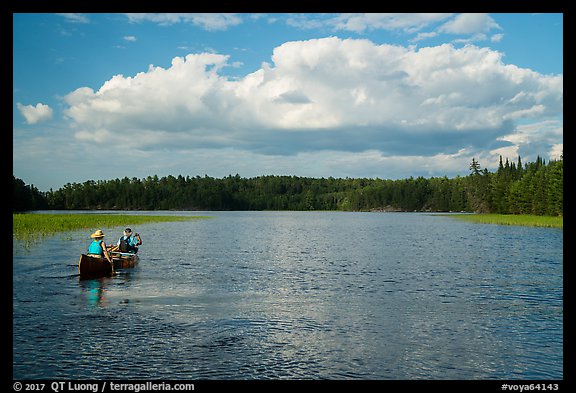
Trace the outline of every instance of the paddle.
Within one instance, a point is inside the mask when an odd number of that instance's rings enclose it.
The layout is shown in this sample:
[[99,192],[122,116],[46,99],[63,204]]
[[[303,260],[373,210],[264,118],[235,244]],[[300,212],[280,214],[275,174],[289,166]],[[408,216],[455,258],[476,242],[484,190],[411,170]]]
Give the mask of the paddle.
[[113,252],[117,250],[118,250],[119,246],[117,245],[113,246],[112,245],[108,251],[109,252]]
[[109,262],[111,266],[112,274],[115,274],[114,267],[114,265],[111,254],[111,250],[112,250],[116,247],[117,249],[117,246],[109,248],[108,249],[108,245],[103,251],[104,251],[104,259],[105,259]]

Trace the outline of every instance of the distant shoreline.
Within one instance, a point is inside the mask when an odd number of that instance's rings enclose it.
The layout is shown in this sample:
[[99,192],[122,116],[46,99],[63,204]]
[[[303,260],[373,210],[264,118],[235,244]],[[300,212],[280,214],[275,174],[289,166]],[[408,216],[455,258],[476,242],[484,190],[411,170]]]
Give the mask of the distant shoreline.
[[[20,239],[36,236],[43,236],[68,231],[83,229],[91,230],[121,226],[134,226],[148,223],[193,220],[211,218],[207,216],[174,216],[152,215],[108,214],[69,214],[62,210],[62,213],[51,214],[33,214],[21,213],[13,214],[13,238]],[[479,214],[456,212],[452,213],[442,212],[420,212],[424,213],[433,213],[475,223],[505,225],[542,227],[563,229],[563,216],[514,215],[492,214]],[[406,212],[395,210],[373,210],[370,212]]]

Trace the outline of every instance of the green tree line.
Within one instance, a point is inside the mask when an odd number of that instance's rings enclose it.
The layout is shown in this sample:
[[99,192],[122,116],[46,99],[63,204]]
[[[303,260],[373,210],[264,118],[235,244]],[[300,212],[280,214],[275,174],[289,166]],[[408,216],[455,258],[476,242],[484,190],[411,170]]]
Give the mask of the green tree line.
[[33,186],[26,186],[23,181],[14,177],[14,210],[51,209],[183,210],[334,210],[357,211],[381,210],[392,211],[460,211],[510,214],[563,215],[563,158],[546,162],[539,157],[535,162],[523,164],[519,156],[516,162],[500,159],[499,166],[495,172],[490,172],[474,159],[470,165],[470,174],[466,176],[426,178],[422,177],[393,180],[366,178],[314,178],[291,176],[262,176],[251,178],[230,175],[225,178],[177,176],[149,176],[143,179],[125,177],[121,179],[89,181],[81,183],[68,183],[56,191],[40,192]]
[[40,191],[32,185],[26,185],[24,181],[13,176],[13,211],[37,210],[46,209],[48,208],[48,199],[46,194]]

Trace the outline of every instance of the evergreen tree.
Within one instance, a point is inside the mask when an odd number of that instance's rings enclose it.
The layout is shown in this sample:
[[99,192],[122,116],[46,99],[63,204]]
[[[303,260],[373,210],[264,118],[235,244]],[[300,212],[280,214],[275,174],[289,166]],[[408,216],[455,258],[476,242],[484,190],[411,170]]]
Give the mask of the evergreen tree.
[[13,212],[45,209],[48,207],[48,201],[46,196],[42,193],[33,185],[26,185],[24,181],[13,176],[13,205],[12,210]]
[[474,159],[476,158],[472,158],[472,161],[469,167],[469,168],[472,172],[473,175],[479,175],[480,173],[480,164]]

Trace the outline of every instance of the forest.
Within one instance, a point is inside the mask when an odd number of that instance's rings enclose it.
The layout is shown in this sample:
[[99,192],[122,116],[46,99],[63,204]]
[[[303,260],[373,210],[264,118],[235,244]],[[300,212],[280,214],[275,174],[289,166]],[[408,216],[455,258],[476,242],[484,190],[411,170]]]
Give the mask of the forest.
[[216,178],[206,176],[149,176],[143,179],[125,177],[121,179],[105,180],[89,180],[82,183],[67,183],[61,189],[43,192],[13,176],[13,212],[44,209],[67,210],[85,209],[126,210],[307,210],[467,212],[563,216],[563,158],[546,162],[539,155],[536,161],[523,164],[520,157],[514,162],[500,158],[498,169],[494,173],[482,168],[473,157],[467,176],[425,178],[421,177],[396,180],[373,178],[316,178],[268,175],[242,179],[239,175]]

